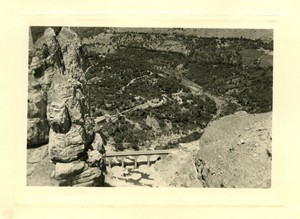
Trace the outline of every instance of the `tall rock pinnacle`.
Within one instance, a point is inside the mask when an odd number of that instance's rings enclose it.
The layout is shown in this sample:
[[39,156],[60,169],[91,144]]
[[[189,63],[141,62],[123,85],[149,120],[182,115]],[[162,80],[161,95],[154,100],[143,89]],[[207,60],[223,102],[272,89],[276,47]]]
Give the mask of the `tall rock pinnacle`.
[[[42,50],[41,54],[33,58],[34,61],[40,59],[39,63],[41,66],[41,76],[37,76],[35,72],[37,69],[32,70],[33,77],[41,77],[40,83],[47,100],[47,105],[43,112],[47,119],[50,128],[49,135],[49,157],[56,165],[53,177],[58,180],[60,186],[98,186],[104,175],[98,166],[100,161],[103,157],[98,150],[93,148],[102,148],[104,145],[95,145],[104,141],[93,140],[99,138],[98,134],[93,132],[93,123],[90,117],[89,108],[86,102],[85,91],[85,81],[84,72],[82,68],[82,58],[80,52],[81,43],[76,34],[67,28],[63,27],[57,36],[52,28],[47,28],[44,34],[36,43],[36,47]],[[93,152],[93,160],[89,155]],[[95,152],[99,155],[95,157]],[[36,100],[36,96],[32,99]]]

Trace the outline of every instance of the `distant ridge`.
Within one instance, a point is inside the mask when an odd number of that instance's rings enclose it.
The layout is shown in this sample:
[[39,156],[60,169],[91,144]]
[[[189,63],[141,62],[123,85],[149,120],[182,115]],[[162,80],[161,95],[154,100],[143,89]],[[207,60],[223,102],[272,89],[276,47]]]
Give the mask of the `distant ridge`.
[[241,37],[245,38],[254,39],[273,40],[273,30],[271,29],[241,29],[207,28],[133,28],[129,27],[131,28],[110,28],[112,29],[116,32],[127,32],[148,33],[152,33],[150,32],[159,33],[175,33],[189,35],[195,35],[198,37],[217,37],[221,38],[222,37],[226,38],[237,37],[237,38]]

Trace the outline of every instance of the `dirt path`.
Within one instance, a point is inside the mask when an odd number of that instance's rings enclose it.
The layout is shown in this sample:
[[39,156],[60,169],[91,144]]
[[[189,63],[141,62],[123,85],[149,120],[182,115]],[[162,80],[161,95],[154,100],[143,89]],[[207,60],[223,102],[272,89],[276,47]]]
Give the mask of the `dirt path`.
[[223,107],[227,105],[227,101],[225,98],[211,94],[210,92],[204,90],[203,87],[195,83],[184,76],[183,73],[186,71],[178,70],[180,71],[175,71],[175,75],[182,80],[181,83],[181,84],[190,89],[193,94],[200,95],[205,95],[211,99],[216,103],[217,111],[213,118],[213,119],[218,118],[221,113],[223,109]]

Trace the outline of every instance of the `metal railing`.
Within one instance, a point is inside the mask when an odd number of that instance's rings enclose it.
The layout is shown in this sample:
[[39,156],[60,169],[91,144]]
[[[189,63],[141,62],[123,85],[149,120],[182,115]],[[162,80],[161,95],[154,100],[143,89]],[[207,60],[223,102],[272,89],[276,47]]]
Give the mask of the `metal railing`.
[[153,155],[163,156],[167,156],[170,153],[175,151],[177,149],[167,149],[165,150],[153,150],[135,151],[130,151],[112,152],[107,152],[105,158],[106,156],[106,161],[108,164],[109,168],[111,168],[112,164],[112,158],[116,157],[116,158],[120,157],[121,159],[121,166],[124,167],[125,167],[125,163],[124,158],[127,157],[134,157],[134,167],[135,169],[138,168],[138,162],[137,158],[140,156],[146,156],[147,158],[147,164],[149,167],[151,163],[150,158]]

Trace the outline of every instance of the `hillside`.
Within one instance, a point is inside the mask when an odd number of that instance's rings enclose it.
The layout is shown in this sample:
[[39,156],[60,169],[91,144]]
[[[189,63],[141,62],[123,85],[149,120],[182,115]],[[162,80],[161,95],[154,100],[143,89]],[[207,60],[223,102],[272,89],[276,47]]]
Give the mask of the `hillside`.
[[273,50],[272,31],[268,30],[189,29],[125,28],[70,28],[75,31],[82,40],[82,48],[86,57],[86,78],[88,82],[89,102],[93,117],[106,118],[101,124],[102,130],[112,144],[119,150],[130,148],[137,150],[143,148],[167,148],[178,147],[178,143],[191,141],[199,139],[203,130],[211,120],[242,110],[251,113],[259,113],[272,111],[273,57]]
[[213,122],[206,129],[200,140],[198,152],[196,156],[196,164],[200,178],[205,187],[217,187],[240,188],[271,188],[272,138],[272,113],[254,114],[239,113],[235,115],[230,115]]

